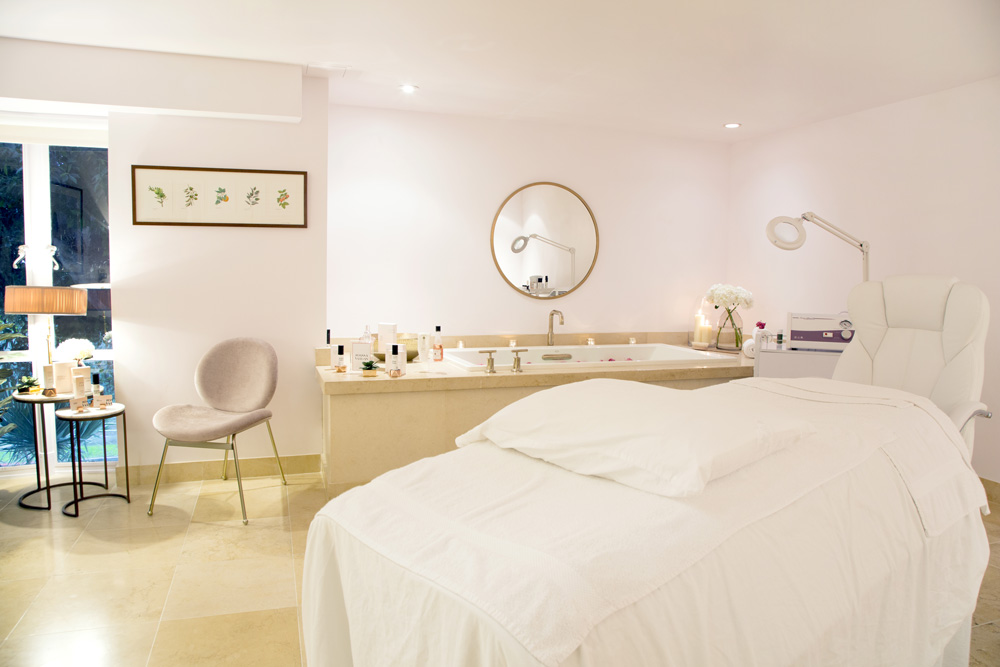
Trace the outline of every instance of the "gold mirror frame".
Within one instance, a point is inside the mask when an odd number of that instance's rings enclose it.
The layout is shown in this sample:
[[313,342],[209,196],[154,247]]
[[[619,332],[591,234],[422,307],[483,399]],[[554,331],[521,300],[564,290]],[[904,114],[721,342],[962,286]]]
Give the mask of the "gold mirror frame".
[[[574,292],[586,282],[596,265],[600,244],[599,231],[594,214],[588,204],[577,192],[559,183],[542,181],[530,183],[515,190],[505,199],[498,208],[493,220],[490,235],[491,252],[496,269],[507,284],[519,294],[541,300],[550,300],[564,297]],[[526,189],[542,185],[553,186],[565,190],[574,196],[582,203],[590,217],[594,231],[594,240],[595,244],[594,255],[585,275],[570,289],[561,294],[555,296],[532,294],[511,282],[500,266],[497,257],[495,239],[496,225],[504,208],[513,198]]]

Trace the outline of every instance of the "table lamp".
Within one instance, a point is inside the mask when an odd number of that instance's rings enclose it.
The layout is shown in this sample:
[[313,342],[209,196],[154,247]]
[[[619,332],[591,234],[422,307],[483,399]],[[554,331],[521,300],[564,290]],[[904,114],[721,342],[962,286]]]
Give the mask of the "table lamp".
[[52,363],[52,348],[53,315],[70,315],[79,316],[87,314],[87,290],[83,288],[43,286],[17,286],[7,285],[5,289],[5,314],[47,315],[48,328],[47,344],[48,363]]

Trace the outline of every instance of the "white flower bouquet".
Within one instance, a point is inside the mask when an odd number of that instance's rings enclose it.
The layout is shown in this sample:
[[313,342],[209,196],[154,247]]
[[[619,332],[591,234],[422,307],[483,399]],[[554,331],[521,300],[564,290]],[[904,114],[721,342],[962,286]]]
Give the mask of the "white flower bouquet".
[[72,360],[81,361],[94,357],[95,346],[89,341],[84,339],[66,339],[57,346],[55,353],[55,358],[62,360]]
[[723,308],[726,312],[726,316],[720,318],[716,344],[720,348],[728,348],[729,344],[724,344],[722,340],[725,329],[731,325],[734,335],[734,349],[741,349],[743,344],[742,321],[736,311],[740,307],[749,308],[753,307],[753,298],[751,292],[742,287],[725,284],[714,284],[707,290],[705,297],[705,301],[713,305],[717,309]]

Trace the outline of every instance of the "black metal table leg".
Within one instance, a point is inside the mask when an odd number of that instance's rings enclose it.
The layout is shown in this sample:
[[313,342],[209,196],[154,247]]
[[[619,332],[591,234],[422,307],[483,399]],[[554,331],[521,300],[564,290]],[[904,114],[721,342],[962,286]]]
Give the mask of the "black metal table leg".
[[[47,456],[47,450],[44,426],[44,417],[41,404],[33,404],[32,409],[32,420],[35,449],[36,481],[36,489],[32,490],[21,495],[18,500],[18,505],[26,509],[51,510],[51,490],[49,476]],[[47,503],[44,507],[27,504],[24,500],[34,494],[46,490]],[[38,422],[42,421],[42,435],[44,454],[40,454],[38,443]],[[43,488],[41,481],[41,470],[44,462],[46,483]]]
[[[119,497],[130,503],[130,491],[128,478],[127,439],[124,406],[117,405],[120,411],[108,417],[122,416],[123,444],[125,453],[126,475],[126,494],[114,493],[101,493],[88,496],[84,496],[83,483],[90,484],[100,487],[100,482],[83,482],[83,476],[82,443],[80,433],[80,421],[70,416],[63,416],[56,414],[62,419],[67,419],[70,423],[71,443],[71,458],[74,462],[74,499],[63,506],[62,511],[66,516],[79,517],[79,503],[85,500],[108,497]],[[100,418],[102,422],[102,432],[104,440],[105,489],[109,489],[109,480],[107,468],[106,431],[106,417],[96,416],[90,419]],[[75,513],[68,512],[69,506],[73,506]],[[77,482],[77,469],[79,473],[79,482]]]
[[[101,487],[101,483],[95,482],[75,481],[52,484],[48,460],[47,439],[44,416],[44,405],[69,402],[70,396],[62,394],[51,397],[41,397],[35,396],[25,397],[14,395],[16,401],[22,403],[30,403],[32,407],[32,421],[34,432],[36,462],[36,488],[21,495],[18,500],[18,505],[23,508],[34,510],[52,510],[52,489],[54,488],[79,484],[81,489],[84,484]],[[44,491],[46,495],[46,505],[38,506],[26,502],[29,497]],[[39,457],[38,447],[39,431],[41,432],[41,440],[42,452]],[[45,484],[41,483],[41,471],[43,467],[45,474]]]

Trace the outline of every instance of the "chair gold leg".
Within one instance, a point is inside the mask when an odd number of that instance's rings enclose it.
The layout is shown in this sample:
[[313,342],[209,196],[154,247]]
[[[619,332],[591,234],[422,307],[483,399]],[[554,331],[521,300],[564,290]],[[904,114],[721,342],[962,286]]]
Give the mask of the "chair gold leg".
[[162,473],[169,444],[169,439],[165,443],[159,466],[149,507],[147,515],[152,516],[156,496]]
[[[222,469],[222,474],[221,479],[225,480],[228,479],[227,474],[228,454],[228,450],[225,450],[224,455],[224,461]],[[227,436],[226,441],[228,445],[230,442],[230,436]]]
[[247,526],[248,520],[246,514],[243,491],[241,476],[235,442],[235,436],[233,436],[230,445],[231,445],[234,457],[234,463],[238,484],[239,493],[243,518],[243,524]]
[[283,470],[276,446],[269,420],[268,419],[265,423],[267,427],[271,441],[273,449],[283,484],[288,485],[284,475]]

